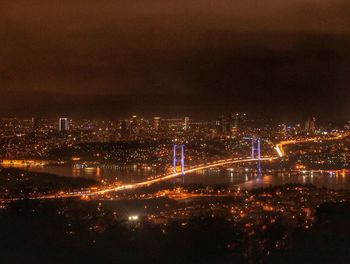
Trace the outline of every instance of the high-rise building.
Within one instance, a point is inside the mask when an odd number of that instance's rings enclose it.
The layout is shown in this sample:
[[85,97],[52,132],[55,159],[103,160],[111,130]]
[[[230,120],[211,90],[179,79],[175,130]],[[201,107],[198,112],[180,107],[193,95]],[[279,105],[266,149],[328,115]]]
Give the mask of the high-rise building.
[[68,131],[69,129],[69,123],[68,118],[59,118],[59,130],[60,132],[64,131]]
[[242,128],[242,126],[246,120],[246,114],[244,113],[235,113],[237,114],[225,115],[220,115],[216,121],[216,129],[219,134],[225,135],[229,135],[234,133],[240,128]]
[[307,133],[309,131],[310,125],[310,120],[306,120],[305,123],[304,131],[305,130]]
[[305,125],[305,132],[310,133],[315,133],[316,129],[316,119],[314,116],[313,118],[306,120]]
[[136,115],[133,115],[131,119],[129,121],[129,127],[130,125],[129,129],[130,135],[137,135],[139,130],[139,120]]
[[161,121],[160,117],[154,117],[153,120],[153,126],[154,130],[158,131],[160,127],[160,121]]
[[316,119],[317,118],[313,117],[310,122],[310,131],[311,133],[315,133],[316,129]]
[[123,120],[121,123],[121,136],[124,137],[128,135],[128,124],[126,120]]
[[33,132],[35,132],[38,128],[39,124],[38,123],[38,119],[34,117],[32,117],[31,122],[31,127]]
[[187,131],[188,131],[189,127],[189,119],[190,121],[189,117],[185,117],[184,124],[184,130]]
[[223,116],[221,116],[216,120],[216,124],[217,130],[219,134],[223,134],[226,133],[227,129],[227,122],[225,116],[221,115]]
[[237,114],[232,114],[231,117],[232,127],[235,128],[239,128],[244,122],[246,118],[246,114],[244,113],[235,113]]
[[135,127],[136,126],[137,126],[139,122],[139,121],[136,115],[133,115],[132,117],[132,121]]

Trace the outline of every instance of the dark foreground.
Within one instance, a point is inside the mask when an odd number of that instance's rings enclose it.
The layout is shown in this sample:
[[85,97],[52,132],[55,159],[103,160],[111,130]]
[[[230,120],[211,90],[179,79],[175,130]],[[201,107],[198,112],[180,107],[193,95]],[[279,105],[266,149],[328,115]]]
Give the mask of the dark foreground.
[[278,221],[261,229],[254,230],[254,234],[244,234],[242,227],[232,225],[231,221],[219,216],[193,217],[187,221],[185,226],[176,220],[166,225],[137,222],[119,219],[115,212],[107,209],[97,202],[92,201],[88,202],[76,200],[42,201],[24,201],[13,203],[0,211],[0,249],[1,263],[350,263],[350,202],[324,203],[317,209],[313,226],[309,229],[295,227]]

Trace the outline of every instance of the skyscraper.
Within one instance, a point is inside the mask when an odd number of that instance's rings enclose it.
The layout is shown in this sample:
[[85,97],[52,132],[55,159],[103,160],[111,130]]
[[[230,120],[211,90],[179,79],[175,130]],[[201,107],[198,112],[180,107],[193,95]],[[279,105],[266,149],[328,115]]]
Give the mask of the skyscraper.
[[189,127],[189,119],[190,121],[189,117],[185,117],[184,124],[184,130],[187,131],[188,131]]
[[160,124],[160,119],[161,121],[160,117],[154,117],[153,120],[153,126],[154,130],[159,130]]
[[316,127],[316,119],[314,116],[313,118],[306,120],[305,125],[305,132],[310,133],[315,133]]
[[310,131],[311,133],[315,133],[316,129],[316,119],[314,116],[310,121]]
[[235,113],[237,114],[232,114],[231,117],[232,127],[235,128],[239,128],[244,122],[246,118],[246,114],[244,113]]
[[34,117],[32,117],[31,121],[32,131],[35,132],[38,128],[38,119]]
[[121,135],[122,137],[126,137],[128,134],[128,124],[126,120],[123,120],[121,123],[121,128],[120,132],[121,130]]
[[64,131],[68,131],[69,129],[69,123],[68,118],[59,118],[59,130],[60,132]]
[[217,132],[220,134],[222,134],[226,132],[226,120],[224,116],[223,115],[217,118],[219,119],[216,120],[216,124]]

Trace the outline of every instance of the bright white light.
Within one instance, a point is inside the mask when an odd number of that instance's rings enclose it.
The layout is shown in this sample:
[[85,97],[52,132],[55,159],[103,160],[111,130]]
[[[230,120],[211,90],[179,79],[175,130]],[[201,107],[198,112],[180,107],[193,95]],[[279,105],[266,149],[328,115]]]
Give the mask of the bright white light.
[[278,145],[277,147],[276,145],[275,149],[280,157],[283,157],[283,154]]
[[140,218],[136,215],[131,215],[133,216],[129,216],[128,220],[129,218],[129,221],[136,221]]

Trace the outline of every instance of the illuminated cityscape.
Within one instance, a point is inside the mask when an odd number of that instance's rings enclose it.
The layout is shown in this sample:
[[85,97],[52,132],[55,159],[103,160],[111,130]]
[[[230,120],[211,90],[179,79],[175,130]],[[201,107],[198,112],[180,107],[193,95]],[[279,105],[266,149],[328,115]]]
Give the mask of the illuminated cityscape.
[[[94,248],[105,247],[102,237],[109,234],[109,228],[116,225],[130,233],[123,239],[134,239],[144,233],[154,237],[161,231],[162,237],[157,238],[166,243],[177,243],[173,232],[187,232],[199,235],[197,228],[209,229],[208,237],[200,243],[209,243],[208,239],[223,228],[231,228],[230,235],[215,242],[226,248],[217,258],[219,262],[224,262],[223,257],[233,256],[239,258],[241,262],[274,261],[293,247],[295,232],[307,232],[319,228],[318,215],[320,210],[331,210],[330,204],[347,204],[350,197],[349,143],[350,131],[346,123],[341,127],[317,127],[312,131],[303,128],[299,124],[289,125],[267,123],[262,125],[257,124],[244,114],[246,121],[223,131],[216,121],[201,122],[187,118],[180,119],[140,118],[134,116],[120,120],[71,120],[69,129],[60,130],[55,121],[36,119],[33,130],[33,119],[1,119],[1,185],[0,200],[4,218],[14,205],[22,207],[17,214],[25,210],[40,211],[43,205],[55,213],[51,217],[58,218],[63,229],[62,242],[83,236],[81,232],[88,232],[90,238],[81,242],[84,248]],[[73,226],[83,220],[85,229],[79,231]],[[120,254],[108,256],[107,260],[119,260]],[[72,212],[78,213],[76,220],[70,219]],[[88,215],[92,217],[88,222],[84,220]],[[166,253],[163,248],[158,257]]]
[[350,102],[349,98],[350,40],[349,5],[342,0],[330,2],[326,0],[244,1],[111,1],[37,1],[5,0],[1,11],[0,76],[0,263],[260,263],[350,263]]

